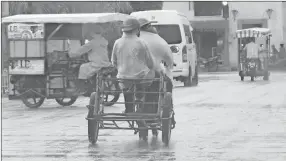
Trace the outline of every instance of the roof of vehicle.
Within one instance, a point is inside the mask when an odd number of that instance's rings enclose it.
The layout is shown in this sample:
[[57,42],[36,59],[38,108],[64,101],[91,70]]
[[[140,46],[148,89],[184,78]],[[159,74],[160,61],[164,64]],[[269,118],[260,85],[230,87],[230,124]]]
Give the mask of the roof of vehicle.
[[250,28],[246,29],[238,30],[236,32],[236,36],[237,38],[252,37],[261,37],[271,35],[271,30],[267,28]]
[[179,12],[176,10],[148,10],[146,11],[142,11],[132,12],[131,15],[135,13],[135,14],[138,13],[174,13],[187,18],[186,15],[181,12]]
[[[155,25],[158,24],[167,24],[177,22],[175,23],[181,22],[182,19],[186,20],[186,23],[187,21],[190,27],[190,30],[193,31],[193,29],[190,23],[190,22],[184,13],[179,12],[176,10],[149,10],[147,11],[142,11],[132,12],[131,15],[132,16],[139,18],[146,18],[150,21],[155,21],[157,22],[153,24]],[[155,18],[152,16],[156,16],[157,17],[156,20],[152,19]],[[177,16],[181,16],[182,17],[177,17]]]
[[23,14],[6,17],[2,18],[2,23],[104,23],[114,21],[123,21],[127,19],[133,17],[131,16],[126,14],[118,13],[89,13],[87,14]]

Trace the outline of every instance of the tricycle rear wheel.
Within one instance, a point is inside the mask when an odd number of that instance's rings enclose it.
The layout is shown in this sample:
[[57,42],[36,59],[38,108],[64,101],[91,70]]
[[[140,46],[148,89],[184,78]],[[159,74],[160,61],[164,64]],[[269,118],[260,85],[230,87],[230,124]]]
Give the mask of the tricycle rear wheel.
[[75,103],[78,97],[74,96],[76,97],[67,98],[71,100],[65,101],[64,99],[66,98],[57,98],[55,99],[57,103],[63,106],[70,106]]
[[[98,139],[99,127],[99,121],[93,120],[88,120],[88,137],[89,141],[91,144],[95,144],[96,143]],[[98,113],[99,107],[98,97],[98,93],[97,92],[93,92],[90,97],[90,102],[89,104],[90,106],[88,118],[92,117],[94,116],[94,112],[97,113]]]
[[[43,97],[36,93],[31,91],[27,91],[29,92],[24,93],[21,98],[22,101],[27,107],[32,108],[39,108],[43,103],[45,99],[45,97]],[[34,101],[32,102],[28,101],[31,99]]]
[[268,81],[269,79],[269,75],[270,75],[268,71],[265,71],[263,78],[263,80]]
[[241,81],[244,81],[244,76],[239,76],[241,77]]
[[163,103],[162,119],[162,141],[167,147],[169,144],[169,143],[171,136],[171,125],[172,127],[171,115],[172,111],[171,113],[173,107],[172,106],[172,94],[168,92],[165,96],[164,99]]
[[251,76],[251,81],[254,81],[254,76]]

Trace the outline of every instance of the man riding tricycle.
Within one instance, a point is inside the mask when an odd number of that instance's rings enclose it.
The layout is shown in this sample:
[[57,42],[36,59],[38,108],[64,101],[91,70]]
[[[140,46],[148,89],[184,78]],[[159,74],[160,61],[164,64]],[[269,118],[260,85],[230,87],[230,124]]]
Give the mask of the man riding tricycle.
[[[152,130],[152,134],[157,137],[158,133],[157,130],[162,130],[162,141],[168,146],[171,134],[171,131],[175,126],[172,96],[172,89],[173,87],[170,72],[169,72],[173,65],[173,60],[171,50],[166,42],[157,34],[154,31],[148,20],[131,18],[125,21],[124,21],[122,29],[123,33],[122,37],[115,42],[112,53],[112,63],[118,70],[117,78],[107,78],[105,72],[108,68],[102,69],[97,76],[97,91],[92,94],[90,98],[90,103],[88,106],[88,114],[86,119],[88,120],[88,135],[89,141],[93,144],[97,142],[99,129],[115,129],[134,130],[134,134],[139,133],[139,138],[147,141],[148,133],[148,129]],[[125,99],[125,102],[117,102],[117,104],[125,104],[125,111],[122,113],[105,113],[102,105],[104,92],[105,93],[110,91],[104,87],[104,82],[113,80],[119,83],[121,88],[119,92],[123,91]],[[128,122],[127,126],[116,124],[121,121]],[[161,60],[165,63],[160,64]]]
[[[119,37],[121,33],[119,29],[120,23],[131,16],[118,13],[94,13],[92,14],[57,14],[17,15],[3,18],[2,23],[7,24],[9,45],[10,60],[9,70],[10,84],[9,99],[20,97],[25,105],[31,108],[39,108],[43,103],[45,98],[50,99],[55,99],[60,105],[67,106],[72,105],[80,95],[89,96],[96,90],[96,76],[99,70],[104,67],[111,67],[108,73],[108,77],[112,77],[116,76],[117,72],[116,68],[113,68],[110,59],[111,51],[108,47],[113,41]],[[120,93],[114,93],[113,90],[117,90],[119,87],[118,83],[113,81],[106,81],[105,86],[109,89],[110,93],[105,93],[104,98],[107,106],[113,105],[119,98]]]
[[270,71],[269,73],[268,68],[268,67],[270,48],[270,42],[271,34],[270,29],[262,28],[248,28],[250,29],[245,29],[236,31],[236,36],[239,40],[239,76],[241,77],[241,81],[244,81],[244,77],[246,76],[250,76],[251,77],[251,81],[254,81],[255,76],[256,77],[263,76],[263,80],[269,80]]

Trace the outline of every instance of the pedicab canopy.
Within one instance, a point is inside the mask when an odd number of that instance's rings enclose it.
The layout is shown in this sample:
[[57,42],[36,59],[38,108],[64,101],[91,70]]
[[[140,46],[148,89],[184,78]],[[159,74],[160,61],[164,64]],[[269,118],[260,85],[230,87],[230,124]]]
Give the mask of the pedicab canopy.
[[249,29],[237,30],[236,33],[236,38],[240,38],[255,37],[261,37],[270,36],[271,34],[271,30],[267,28],[247,28]]
[[[9,54],[11,58],[24,58],[30,61],[30,68],[21,68],[21,70],[17,68],[9,69],[10,74],[44,74],[44,62],[43,58],[46,54],[49,59],[54,58],[49,55],[56,55],[57,51],[63,51],[68,50],[69,46],[72,52],[82,45],[82,41],[89,38],[92,32],[100,31],[107,40],[109,46],[113,46],[113,42],[120,36],[121,26],[122,22],[127,19],[133,17],[129,15],[118,13],[92,13],[88,14],[32,14],[16,15],[2,18],[2,22],[5,26],[9,43]],[[30,58],[36,59],[42,59],[40,60],[30,60]],[[68,45],[69,41],[71,45]],[[60,53],[58,55],[64,55]],[[37,71],[34,69],[40,69]]]
[[114,21],[123,21],[131,17],[130,15],[118,13],[90,13],[88,14],[28,14],[16,15],[3,18],[2,19],[2,23],[44,23],[42,24],[51,23],[104,23]]
[[[91,13],[87,14],[30,14],[16,15],[2,18],[2,23],[8,25],[8,39],[22,39],[24,36],[24,39],[32,39],[45,38],[43,37],[52,33],[58,26],[58,25],[63,24],[52,37],[60,38],[65,37],[69,39],[84,37],[89,34],[86,29],[90,32],[92,30],[97,30],[99,27],[93,27],[95,24],[100,25],[98,24],[105,26],[102,28],[110,28],[114,23],[116,24],[121,23],[125,20],[132,17],[132,16],[126,14],[118,13]],[[40,34],[34,34],[38,32]]]

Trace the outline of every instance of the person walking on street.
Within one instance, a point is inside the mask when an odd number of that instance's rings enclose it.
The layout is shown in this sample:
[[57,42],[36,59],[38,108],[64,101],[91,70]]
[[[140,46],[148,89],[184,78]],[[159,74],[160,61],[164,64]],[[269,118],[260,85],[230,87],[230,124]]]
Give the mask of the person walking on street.
[[[154,62],[155,77],[160,79],[160,73],[163,73],[167,81],[166,88],[167,86],[167,92],[171,92],[172,94],[173,85],[173,81],[172,83],[173,78],[171,70],[173,67],[174,61],[173,57],[172,52],[167,42],[157,34],[157,32],[153,26],[151,24],[152,22],[144,18],[140,18],[138,21],[140,22],[140,38],[142,38],[147,44],[147,45],[151,52]],[[158,102],[159,98],[159,93],[155,93],[159,91],[160,82],[158,81],[154,81],[151,85],[149,89],[150,92],[155,92],[154,94],[150,94],[146,95],[146,102],[151,102],[155,103]],[[148,108],[144,108],[144,112],[151,113],[157,113],[158,108],[158,104],[152,106],[148,106]],[[153,135],[157,135],[158,134],[157,130],[152,130]],[[173,116],[173,125],[175,125],[175,121]]]
[[259,58],[260,66],[261,70],[264,70],[264,61],[267,56],[267,52],[263,44],[260,44],[259,51]]
[[274,64],[277,60],[279,53],[274,44],[271,45],[272,51],[271,59]]
[[[140,34],[140,25],[137,19],[131,18],[123,22],[123,27],[122,29],[123,33],[122,37],[115,41],[113,48],[111,61],[114,66],[118,69],[117,77],[124,79],[149,78],[151,79],[155,77],[155,71],[153,70],[154,66],[154,60],[153,60],[149,49],[144,41],[137,36]],[[133,93],[124,93],[125,105],[125,113],[134,112],[133,109],[133,102]],[[120,86],[124,91],[128,91],[132,85],[132,82],[126,80],[122,82],[121,81]],[[140,91],[144,90],[143,84],[135,84],[136,91]],[[141,95],[137,94],[139,95],[135,97],[141,97]],[[144,82],[148,84],[150,82]]]
[[285,45],[281,43],[280,46],[279,51],[279,55],[281,59],[282,59],[286,58],[286,51],[284,46]]

